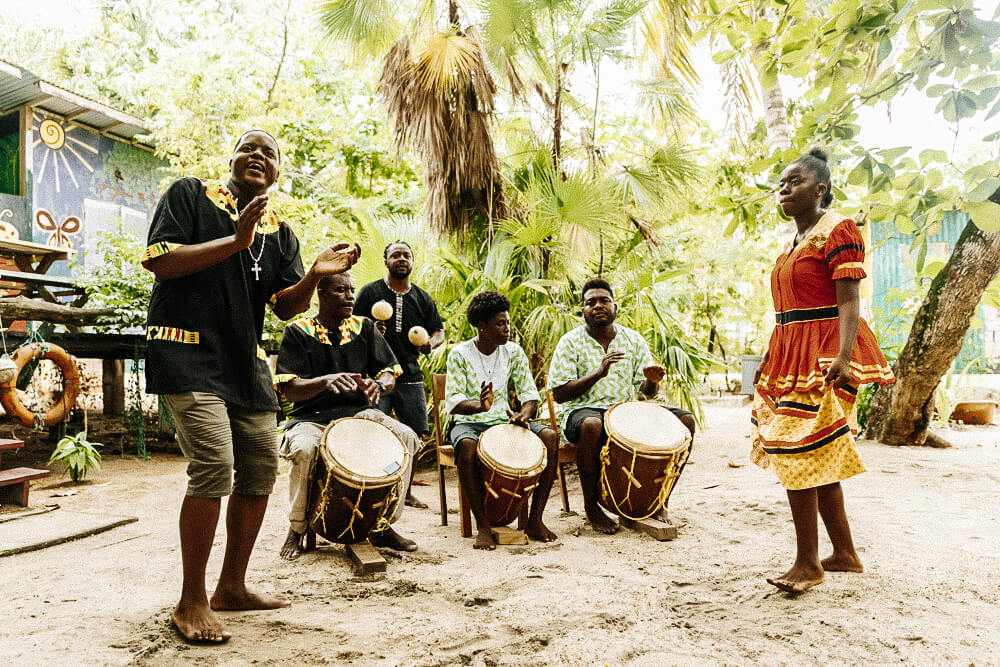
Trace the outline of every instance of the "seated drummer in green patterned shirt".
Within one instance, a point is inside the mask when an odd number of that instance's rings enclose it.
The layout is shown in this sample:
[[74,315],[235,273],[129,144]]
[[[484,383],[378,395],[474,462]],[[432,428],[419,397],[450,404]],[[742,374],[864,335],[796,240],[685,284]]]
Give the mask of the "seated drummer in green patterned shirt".
[[[531,429],[542,441],[547,450],[547,463],[533,492],[529,518],[524,531],[529,538],[544,542],[554,541],[556,536],[542,521],[543,511],[553,484],[558,458],[558,435],[551,429],[531,420],[536,414],[539,395],[531,375],[527,356],[519,344],[510,341],[509,299],[496,291],[485,291],[474,296],[467,309],[468,322],[478,330],[477,337],[460,343],[451,349],[447,358],[446,411],[455,416],[450,431],[450,440],[454,447],[459,480],[477,524],[476,549],[494,550],[496,546],[491,527],[485,517],[484,498],[484,484],[477,458],[478,437],[493,425],[509,423]],[[507,400],[508,382],[512,382],[522,408],[514,413]]]
[[[618,308],[610,284],[602,278],[592,278],[584,284],[582,291],[584,325],[565,334],[558,342],[551,361],[548,380],[554,399],[562,405],[562,430],[567,440],[576,444],[576,460],[583,492],[586,515],[592,527],[600,533],[611,534],[617,531],[619,525],[604,512],[598,501],[600,491],[600,452],[608,436],[604,428],[604,413],[614,404],[637,399],[636,391],[647,399],[655,396],[666,371],[662,366],[655,364],[647,343],[638,332],[614,323]],[[680,408],[668,408],[689,430],[694,436],[695,422],[693,414]],[[666,521],[666,507],[654,517]]]

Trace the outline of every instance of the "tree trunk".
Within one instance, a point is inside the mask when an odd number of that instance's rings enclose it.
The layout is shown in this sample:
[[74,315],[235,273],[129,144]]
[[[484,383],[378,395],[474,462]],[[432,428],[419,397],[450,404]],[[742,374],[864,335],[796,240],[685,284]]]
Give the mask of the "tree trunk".
[[[765,124],[767,129],[768,138],[771,148],[786,149],[791,147],[790,133],[787,121],[787,114],[779,82],[776,78],[773,87],[767,89],[760,84]],[[758,60],[761,55],[768,48],[769,42],[763,42],[754,47],[751,58],[758,75],[758,82],[762,82],[762,67]]]
[[117,312],[112,308],[87,309],[56,304],[45,301],[31,299],[21,296],[0,298],[0,316],[8,321],[21,319],[28,320],[43,321],[58,324],[82,326],[97,324],[103,318],[112,316]]
[[553,143],[552,148],[553,164],[556,172],[560,173],[561,151],[561,137],[562,119],[561,108],[562,74],[564,65],[557,64],[556,71],[557,77],[554,98]]
[[874,397],[866,433],[868,437],[887,444],[902,445],[948,445],[927,430],[934,408],[934,395],[939,382],[959,354],[972,317],[976,314],[983,294],[990,282],[1000,271],[1000,232],[984,233],[970,221],[957,242],[948,262],[934,280],[916,315],[906,345],[893,367],[897,380],[894,385],[879,388]]

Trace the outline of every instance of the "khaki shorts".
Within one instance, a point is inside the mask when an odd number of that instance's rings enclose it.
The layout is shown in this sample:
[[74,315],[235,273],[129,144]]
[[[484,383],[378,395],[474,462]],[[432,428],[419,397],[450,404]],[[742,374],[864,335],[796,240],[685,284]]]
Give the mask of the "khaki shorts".
[[278,439],[275,413],[248,409],[230,405],[216,395],[203,392],[186,392],[161,396],[172,414],[176,426],[179,445],[188,462],[188,486],[186,495],[196,497],[222,497],[232,493],[250,496],[265,496],[271,493],[276,476]]

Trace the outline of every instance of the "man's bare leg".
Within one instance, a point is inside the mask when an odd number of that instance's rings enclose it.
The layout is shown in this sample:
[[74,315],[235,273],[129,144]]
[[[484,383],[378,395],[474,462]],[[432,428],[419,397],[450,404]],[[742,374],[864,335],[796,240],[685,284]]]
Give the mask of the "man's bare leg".
[[824,578],[824,571],[818,556],[818,540],[817,517],[818,507],[817,492],[815,488],[787,491],[796,532],[797,552],[795,561],[791,569],[776,579],[767,578],[767,582],[787,592],[800,593],[822,582]]
[[817,489],[818,497],[818,508],[831,541],[833,548],[833,554],[821,561],[823,567],[825,571],[863,572],[864,568],[855,549],[848,520],[846,515],[843,492],[841,485],[837,483],[822,486]]
[[469,437],[460,441],[458,449],[460,454],[456,458],[456,464],[460,484],[469,502],[471,511],[477,524],[477,535],[474,544],[474,549],[493,550],[497,547],[492,534],[492,528],[485,518],[484,495],[484,486],[479,469],[476,455],[478,443]]
[[536,487],[533,492],[532,504],[527,524],[524,531],[529,538],[543,542],[551,542],[556,540],[557,536],[543,524],[543,512],[553,485],[558,464],[558,451],[559,439],[557,433],[551,429],[546,428],[538,434],[547,450],[547,464],[539,478]]
[[220,643],[230,639],[231,633],[224,631],[222,625],[210,607],[205,585],[205,571],[213,542],[221,504],[220,498],[207,498],[186,496],[181,507],[179,522],[183,577],[181,598],[172,614],[172,620],[178,631],[186,640],[194,642]]
[[600,450],[602,446],[603,420],[598,417],[589,417],[583,420],[577,446],[577,465],[584,497],[584,510],[592,526],[598,533],[613,534],[618,530],[618,524],[605,513],[598,501],[600,490],[600,474],[599,470]]
[[235,494],[230,497],[226,514],[227,537],[225,556],[219,581],[211,600],[211,608],[215,610],[251,610],[280,608],[289,606],[289,602],[257,594],[248,590],[245,584],[245,576],[250,556],[266,510],[269,496],[252,496]]
[[428,505],[414,496],[411,491],[413,479],[416,473],[417,459],[416,455],[411,458],[411,471],[410,480],[405,493],[404,502],[405,506],[417,509],[426,509]]

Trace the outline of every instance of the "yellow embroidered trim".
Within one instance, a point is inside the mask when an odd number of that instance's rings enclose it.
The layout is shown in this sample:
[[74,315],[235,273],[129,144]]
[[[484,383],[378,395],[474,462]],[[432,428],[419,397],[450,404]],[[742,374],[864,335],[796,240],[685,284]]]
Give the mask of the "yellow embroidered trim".
[[175,327],[159,326],[149,326],[147,329],[147,340],[163,340],[188,344],[199,344],[200,340],[200,334],[196,331],[189,331]]
[[275,374],[273,381],[273,385],[275,389],[280,391],[280,386],[286,383],[298,378],[298,376],[294,374]]
[[291,289],[291,287],[288,287],[273,294],[268,301],[269,305],[273,308],[277,302],[283,294]]
[[341,336],[340,345],[348,343],[361,332],[364,319],[353,315],[341,323],[339,329]]
[[257,345],[257,355],[258,359],[265,360],[266,362],[267,358],[267,354],[265,350],[261,347]]
[[[218,208],[226,212],[235,223],[239,217],[237,200],[228,190],[222,182],[201,180],[205,188],[205,196]],[[262,217],[257,226],[257,233],[270,234],[279,230],[281,223],[269,203],[268,204]]]
[[863,269],[863,262],[846,262],[836,266],[835,271],[846,269]]
[[398,364],[388,367],[387,367],[376,373],[374,377],[378,377],[384,373],[391,373],[395,379],[402,375],[403,371],[402,370],[401,365]]
[[159,242],[147,247],[140,258],[140,263],[145,267],[149,261],[153,259],[166,254],[177,248],[182,246],[183,244],[167,242]]

